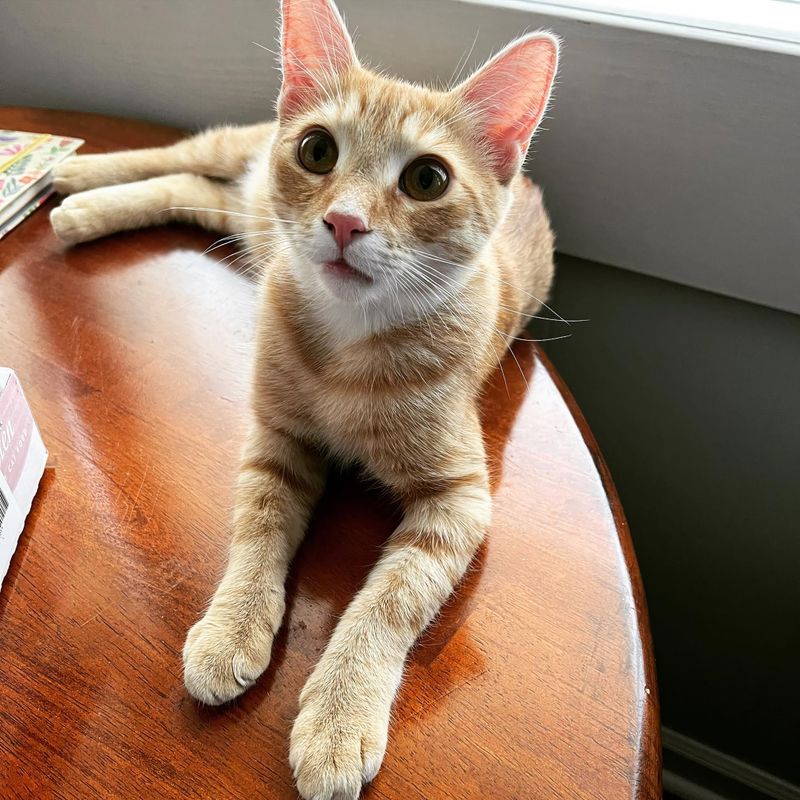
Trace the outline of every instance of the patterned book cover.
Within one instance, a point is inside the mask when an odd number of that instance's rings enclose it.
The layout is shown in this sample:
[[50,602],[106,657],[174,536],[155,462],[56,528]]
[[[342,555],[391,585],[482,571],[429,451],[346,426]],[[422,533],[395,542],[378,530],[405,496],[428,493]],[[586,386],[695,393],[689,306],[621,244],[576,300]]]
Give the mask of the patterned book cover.
[[3,219],[4,210],[13,203],[16,198],[35,184],[46,178],[53,167],[70,155],[83,143],[81,139],[36,133],[4,130],[0,130],[0,220]]
[[0,239],[17,226],[38,208],[45,203],[54,192],[52,185],[48,184],[27,203],[23,204],[20,210],[10,215],[7,220],[3,219],[0,223]]

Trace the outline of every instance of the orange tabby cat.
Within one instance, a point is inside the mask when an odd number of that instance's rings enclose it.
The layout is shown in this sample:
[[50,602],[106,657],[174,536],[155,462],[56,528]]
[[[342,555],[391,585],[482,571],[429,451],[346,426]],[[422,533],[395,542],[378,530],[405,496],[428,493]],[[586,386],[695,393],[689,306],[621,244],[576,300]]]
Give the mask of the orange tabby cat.
[[282,27],[283,81],[276,124],[214,130],[167,148],[74,158],[57,169],[56,187],[70,196],[52,214],[52,225],[62,239],[71,243],[170,219],[191,220],[244,239],[264,256],[252,424],[242,458],[228,567],[204,617],[189,632],[183,652],[186,688],[200,701],[216,705],[243,693],[265,669],[284,613],[284,578],[325,480],[327,460],[356,463],[392,490],[403,504],[404,516],[367,581],[346,611],[301,695],[289,754],[300,794],[306,799],[355,798],[378,771],[386,749],[390,712],[408,651],[460,580],[489,525],[491,501],[476,401],[484,381],[551,284],[553,239],[539,191],[519,172],[529,144],[547,104],[557,63],[558,43],[550,33],[531,34],[513,42],[466,81],[449,91],[436,91],[380,76],[361,67],[338,12],[330,0],[284,0]]

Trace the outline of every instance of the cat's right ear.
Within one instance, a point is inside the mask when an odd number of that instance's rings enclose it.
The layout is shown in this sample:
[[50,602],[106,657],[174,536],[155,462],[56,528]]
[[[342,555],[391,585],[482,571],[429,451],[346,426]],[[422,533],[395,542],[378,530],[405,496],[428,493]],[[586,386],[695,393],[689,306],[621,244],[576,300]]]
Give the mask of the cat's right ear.
[[278,115],[281,120],[286,120],[324,98],[329,82],[358,64],[356,53],[339,11],[331,0],[282,0],[281,55],[283,78],[278,103]]

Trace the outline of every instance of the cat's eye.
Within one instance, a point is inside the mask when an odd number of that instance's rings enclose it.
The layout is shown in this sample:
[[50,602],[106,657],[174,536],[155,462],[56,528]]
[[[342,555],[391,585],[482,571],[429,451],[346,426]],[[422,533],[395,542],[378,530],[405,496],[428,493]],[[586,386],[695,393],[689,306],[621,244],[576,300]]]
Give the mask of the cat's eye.
[[336,143],[330,134],[323,129],[312,129],[305,134],[298,147],[298,159],[302,166],[309,171],[318,174],[326,174],[332,170],[338,159],[338,149]]
[[422,157],[410,163],[404,170],[400,177],[399,185],[401,190],[412,198],[419,201],[428,201],[436,199],[443,194],[449,183],[449,175],[444,165],[436,159],[431,157]]

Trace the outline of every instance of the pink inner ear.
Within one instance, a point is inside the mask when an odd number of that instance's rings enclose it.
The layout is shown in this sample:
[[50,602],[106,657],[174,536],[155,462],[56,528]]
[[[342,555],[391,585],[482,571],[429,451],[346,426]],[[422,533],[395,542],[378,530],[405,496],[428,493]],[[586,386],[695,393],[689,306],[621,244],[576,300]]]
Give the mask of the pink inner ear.
[[281,39],[283,79],[278,106],[279,115],[284,118],[296,113],[320,98],[321,89],[329,79],[346,71],[358,62],[351,40],[337,9],[330,0],[282,0],[282,34]]
[[476,117],[495,158],[501,180],[507,180],[520,168],[531,139],[544,113],[549,97],[558,62],[558,44],[555,37],[546,33],[527,36],[510,45],[465,82],[459,90],[465,100],[476,109]]

